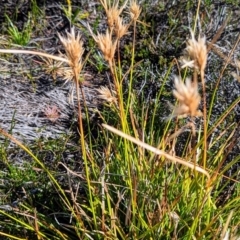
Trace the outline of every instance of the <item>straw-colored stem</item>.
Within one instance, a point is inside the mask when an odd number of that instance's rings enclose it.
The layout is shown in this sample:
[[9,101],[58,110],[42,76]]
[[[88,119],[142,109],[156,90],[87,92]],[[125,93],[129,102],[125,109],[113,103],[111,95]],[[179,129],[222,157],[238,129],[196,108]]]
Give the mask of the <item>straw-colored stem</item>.
[[[93,208],[93,202],[91,190],[91,186],[89,173],[88,166],[87,156],[85,144],[85,138],[83,126],[82,117],[82,112],[80,100],[79,81],[78,77],[78,73],[81,72],[73,68],[75,82],[76,86],[76,90],[78,106],[78,119],[80,135],[80,139],[82,152],[82,156],[84,161],[85,166],[85,170],[87,185],[88,185],[90,202],[90,203]],[[92,210],[95,227],[96,225],[96,219],[95,212],[93,209],[93,212]]]
[[172,162],[181,164],[192,169],[197,169],[195,170],[205,175],[209,180],[210,178],[209,173],[204,169],[200,167],[195,165],[195,164],[182,159],[178,157],[173,156],[169,154],[164,151],[160,150],[145,143],[116,129],[106,124],[102,124],[104,128],[105,128],[118,135],[140,146],[156,154],[164,157]]
[[119,83],[116,73],[114,69],[114,62],[113,62],[109,63],[110,70],[113,78],[113,79],[116,90],[117,95],[118,105],[120,112],[120,117],[122,124],[122,126],[125,132],[125,113],[123,104],[123,100],[121,96],[122,96],[122,89]]
[[136,21],[133,21],[133,41],[132,52],[131,56],[130,77],[128,91],[128,96],[127,103],[126,112],[128,112],[130,105],[131,94],[132,90],[133,78],[133,70],[135,55],[135,50],[136,34]]
[[[208,125],[207,120],[208,122],[207,115],[206,97],[206,92],[204,74],[204,70],[200,72],[200,73],[202,85],[203,97],[203,154],[202,163],[204,171],[206,169],[207,155],[207,148],[208,150],[207,141],[207,131]],[[208,207],[210,207],[211,201],[210,194],[208,194],[206,195],[207,199],[207,203]],[[210,219],[210,213],[208,213],[206,218],[206,222],[209,223]],[[206,190],[210,192],[210,188],[208,186]],[[201,192],[200,194],[202,195],[203,188],[199,191]],[[199,203],[200,197],[199,199],[198,197],[198,205]],[[204,180],[205,179],[202,179],[202,183]]]
[[117,52],[118,66],[120,79],[122,79],[122,71],[121,64],[120,49],[120,42],[118,39],[117,46]]
[[4,53],[21,54],[29,54],[42,56],[48,58],[49,58],[60,61],[64,62],[69,63],[69,60],[65,58],[60,57],[53,55],[40,52],[36,51],[26,50],[18,50],[10,49],[8,50],[4,49],[0,49],[0,53]]
[[207,123],[207,117],[206,100],[206,91],[205,87],[204,72],[201,72],[201,78],[203,94],[203,166],[204,170],[206,168],[207,154]]
[[80,135],[82,146],[82,153],[84,158],[86,155],[85,147],[84,144],[85,144],[84,139],[84,133],[82,121],[82,113],[80,99],[79,85],[79,81],[77,76],[75,72],[74,71],[74,75],[76,87],[77,100],[78,106],[78,119]]

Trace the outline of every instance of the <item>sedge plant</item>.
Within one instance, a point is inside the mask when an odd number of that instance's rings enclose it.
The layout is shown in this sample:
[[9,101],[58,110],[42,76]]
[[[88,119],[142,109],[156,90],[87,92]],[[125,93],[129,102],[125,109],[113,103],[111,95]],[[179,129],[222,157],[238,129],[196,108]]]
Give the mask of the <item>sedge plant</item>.
[[[91,131],[84,129],[82,113],[84,108],[80,99],[84,99],[82,83],[79,79],[84,66],[83,56],[84,50],[80,34],[76,34],[74,28],[65,36],[58,35],[65,49],[65,55],[53,56],[48,54],[24,50],[0,50],[3,53],[22,53],[38,55],[56,60],[68,64],[72,72],[71,77],[76,87],[76,93],[78,108],[78,121],[82,159],[84,163],[84,174],[76,173],[63,163],[59,163],[67,171],[69,183],[70,201],[50,171],[22,144],[14,139],[8,134],[1,130],[1,134],[9,138],[30,154],[39,165],[48,175],[51,181],[58,190],[62,201],[73,219],[70,223],[63,225],[67,233],[58,229],[55,225],[49,224],[52,234],[52,239],[197,239],[229,239],[236,236],[235,229],[240,221],[236,213],[229,211],[240,207],[238,191],[231,195],[225,205],[220,206],[219,199],[224,187],[221,183],[223,179],[228,183],[240,184],[239,182],[225,176],[226,171],[239,161],[239,157],[234,157],[231,163],[224,166],[226,158],[222,156],[226,149],[230,152],[237,140],[238,124],[231,124],[221,135],[214,138],[209,145],[207,140],[214,131],[230,115],[232,110],[240,102],[238,97],[215,122],[213,127],[208,127],[205,80],[205,70],[207,63],[207,49],[205,37],[200,37],[196,40],[192,31],[190,39],[187,43],[186,56],[183,61],[182,68],[188,67],[193,68],[193,76],[182,77],[178,76],[174,77],[173,91],[169,94],[176,102],[172,109],[173,113],[160,123],[158,114],[165,106],[161,98],[166,91],[165,84],[169,80],[173,65],[173,61],[169,66],[153,106],[143,101],[140,106],[134,86],[136,76],[135,71],[141,63],[135,63],[136,44],[137,40],[136,33],[138,24],[142,24],[140,20],[141,6],[134,0],[124,1],[120,7],[120,1],[100,0],[107,19],[107,28],[105,33],[94,34],[89,25],[88,30],[102,53],[102,57],[108,66],[110,74],[108,86],[102,86],[97,90],[99,99],[107,103],[102,112],[98,111],[100,117],[104,124],[99,127],[98,137],[95,141],[95,148],[87,141]],[[45,232],[48,221],[34,210],[24,206],[25,210],[31,214],[25,214],[23,220],[13,219],[16,223],[35,233],[38,239],[49,239]],[[133,40],[129,68],[124,67],[121,61],[121,39],[130,35]],[[78,194],[79,184],[84,180],[87,184],[87,201],[82,201]],[[72,188],[70,183],[73,176],[77,177],[78,181],[76,193]],[[203,119],[203,126],[197,126],[195,122],[196,118]],[[199,78],[202,85],[202,94],[199,90]],[[10,220],[11,214],[1,211]],[[200,110],[201,99],[203,103],[203,114]],[[179,143],[183,145],[182,149],[178,149]],[[26,224],[30,218],[34,220]],[[149,72],[145,68],[146,76]],[[185,119],[190,116],[190,121]],[[1,235],[7,236],[6,232]],[[220,138],[226,140],[221,142]],[[183,123],[183,127],[178,126]]]

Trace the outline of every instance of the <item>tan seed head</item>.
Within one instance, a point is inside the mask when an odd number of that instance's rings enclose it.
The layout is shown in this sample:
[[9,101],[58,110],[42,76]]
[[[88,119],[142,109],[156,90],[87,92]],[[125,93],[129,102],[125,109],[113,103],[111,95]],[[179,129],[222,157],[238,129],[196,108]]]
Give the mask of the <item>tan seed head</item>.
[[118,17],[118,18],[115,25],[114,31],[118,40],[124,36],[126,33],[127,35],[127,33],[129,26],[128,24],[123,24],[123,19],[120,17]]
[[130,15],[132,20],[136,21],[138,19],[141,12],[141,8],[140,5],[137,4],[136,0],[131,0],[130,3]]
[[207,38],[198,36],[198,40],[196,40],[192,31],[191,32],[191,39],[188,40],[186,50],[187,54],[190,59],[190,61],[186,59],[183,59],[183,68],[186,67],[193,67],[200,70],[201,74],[203,74],[204,73],[207,61],[207,52],[206,39]]
[[67,31],[67,37],[64,37],[59,34],[58,33],[59,38],[63,45],[65,49],[67,58],[69,60],[69,64],[74,70],[78,74],[80,73],[82,66],[82,57],[84,50],[83,45],[83,41],[82,43],[80,34],[75,35],[75,31],[74,28],[71,28],[71,32],[69,34]]
[[115,104],[117,103],[116,92],[117,91],[111,90],[110,92],[109,88],[102,86],[101,85],[100,89],[96,90],[101,94],[98,97],[110,103],[111,105],[111,103],[115,103]]
[[116,23],[118,18],[122,12],[126,5],[127,4],[127,0],[125,2],[121,8],[119,8],[119,0],[116,1],[114,0],[112,5],[111,6],[110,1],[104,0],[100,0],[101,3],[104,8],[107,15],[108,22],[108,26],[111,28],[113,28],[114,27]]
[[92,35],[92,36],[102,52],[105,59],[110,64],[112,63],[116,49],[117,43],[117,41],[112,39],[112,30],[110,33],[108,29],[106,32],[106,34],[98,34],[97,36],[90,31]]
[[180,77],[175,77],[174,81],[175,87],[174,91],[173,89],[173,94],[179,102],[178,106],[174,109],[174,116],[184,115],[197,116],[201,116],[202,114],[198,109],[199,104],[201,99],[198,90],[198,85],[196,82],[192,82],[190,78],[186,78],[186,83],[184,84]]

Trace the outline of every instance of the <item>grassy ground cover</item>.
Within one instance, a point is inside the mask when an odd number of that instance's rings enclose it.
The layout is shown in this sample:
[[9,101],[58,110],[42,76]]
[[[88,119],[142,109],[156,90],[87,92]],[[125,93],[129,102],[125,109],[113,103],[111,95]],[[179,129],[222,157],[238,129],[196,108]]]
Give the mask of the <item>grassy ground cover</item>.
[[0,19],[2,23],[0,39],[1,73],[0,157],[1,161],[0,234],[3,239],[225,239],[240,239],[240,197],[239,193],[240,127],[239,41],[238,14],[240,10],[237,1],[176,1],[172,3],[165,1],[64,1],[57,3],[32,0],[28,2],[7,3],[1,7],[5,15]]

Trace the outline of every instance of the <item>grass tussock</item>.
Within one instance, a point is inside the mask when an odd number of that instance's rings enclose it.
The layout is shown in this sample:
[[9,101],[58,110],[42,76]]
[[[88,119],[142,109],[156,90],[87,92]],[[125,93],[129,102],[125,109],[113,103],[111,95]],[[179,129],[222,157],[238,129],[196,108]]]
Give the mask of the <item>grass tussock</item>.
[[[210,100],[206,78],[209,53],[205,36],[195,39],[194,32],[190,30],[190,38],[186,43],[185,54],[180,62],[179,75],[174,74],[175,68],[173,63],[165,64],[166,70],[163,79],[154,99],[147,101],[142,90],[145,86],[138,87],[137,77],[142,74],[148,76],[148,71],[142,60],[136,61],[138,49],[138,31],[147,27],[140,17],[144,7],[136,0],[114,1],[100,0],[99,9],[104,10],[105,22],[104,29],[95,30],[99,27],[85,24],[84,32],[80,34],[77,25],[58,37],[66,53],[50,54],[44,52],[21,49],[0,49],[0,53],[29,54],[39,57],[49,66],[45,72],[55,79],[59,76],[76,86],[72,93],[72,102],[77,120],[75,139],[77,138],[77,158],[64,162],[62,158],[64,150],[72,149],[68,145],[69,136],[47,145],[28,146],[17,139],[8,130],[0,128],[0,134],[5,139],[0,148],[0,154],[3,160],[5,170],[0,173],[1,179],[10,185],[21,188],[22,195],[14,205],[5,190],[0,206],[0,235],[6,239],[223,239],[239,239],[239,228],[240,220],[238,212],[240,205],[239,173],[235,171],[230,177],[226,175],[240,160],[239,155],[232,157],[230,162],[226,159],[239,142],[239,123],[233,121],[227,124],[240,100],[240,96],[228,106],[220,116],[211,120],[211,111],[216,103],[215,91]],[[92,50],[86,55],[86,38],[94,43],[94,49],[100,54],[102,63],[107,69],[104,76],[107,80],[96,90],[97,97],[102,103],[94,109],[98,117],[97,123],[91,118],[84,89],[86,83],[85,70],[91,62]],[[17,150],[21,149],[33,160],[29,166],[16,167],[9,159],[9,142],[14,143]],[[54,124],[58,123],[61,111],[55,106],[48,106],[43,113]],[[48,165],[38,150],[49,151],[54,157],[55,161]],[[129,57],[123,56],[123,46],[124,40],[132,41],[128,49]],[[67,1],[68,20],[73,19],[71,1]],[[35,185],[36,192],[32,193],[26,182]],[[167,107],[169,114],[161,116]],[[152,81],[146,77],[144,85]],[[172,108],[166,103],[170,99]],[[199,18],[197,13],[193,22]],[[62,175],[57,171],[61,167]],[[230,187],[231,193],[225,193]],[[175,84],[167,84],[173,80]]]

